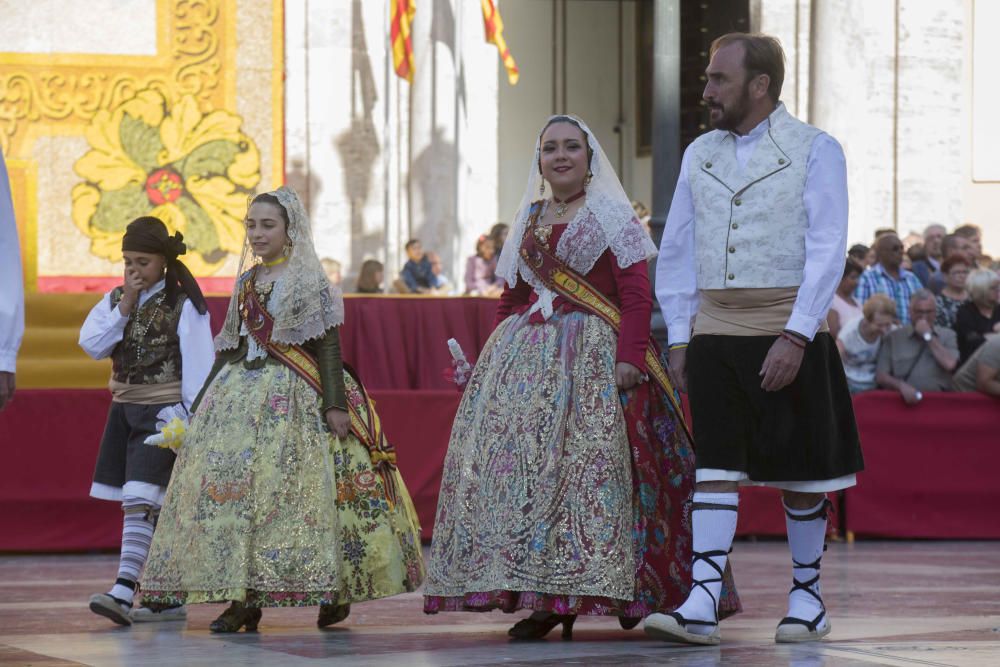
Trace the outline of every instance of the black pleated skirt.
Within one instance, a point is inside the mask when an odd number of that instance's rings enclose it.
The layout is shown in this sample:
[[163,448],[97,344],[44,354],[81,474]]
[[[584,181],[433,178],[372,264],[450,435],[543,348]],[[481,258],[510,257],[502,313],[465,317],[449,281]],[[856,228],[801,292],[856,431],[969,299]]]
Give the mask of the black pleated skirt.
[[688,346],[686,367],[697,468],[721,469],[746,472],[751,480],[760,482],[829,480],[863,470],[863,459],[852,403],[843,368],[835,343],[829,333],[820,333],[807,346],[799,372],[792,384],[774,393],[761,390],[760,369],[776,336],[747,336],[697,335]]

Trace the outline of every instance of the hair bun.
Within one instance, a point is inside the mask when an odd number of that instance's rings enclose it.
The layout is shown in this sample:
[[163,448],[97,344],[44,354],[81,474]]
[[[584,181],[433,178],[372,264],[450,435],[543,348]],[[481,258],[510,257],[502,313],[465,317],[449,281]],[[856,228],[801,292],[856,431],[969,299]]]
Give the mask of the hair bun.
[[186,245],[183,241],[183,235],[179,232],[175,232],[173,236],[168,238],[165,247],[166,253],[171,259],[186,254]]

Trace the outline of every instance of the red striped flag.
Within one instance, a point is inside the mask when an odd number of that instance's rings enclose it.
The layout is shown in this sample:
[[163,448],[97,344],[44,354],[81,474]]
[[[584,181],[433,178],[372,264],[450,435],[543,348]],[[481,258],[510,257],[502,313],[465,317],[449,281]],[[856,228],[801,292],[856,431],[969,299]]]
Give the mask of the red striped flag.
[[515,85],[519,78],[519,70],[506,44],[503,34],[503,23],[500,14],[495,5],[493,0],[481,0],[484,22],[486,41],[496,45],[507,72],[510,85]]
[[414,67],[414,58],[411,37],[411,28],[415,11],[415,0],[391,0],[391,21],[390,36],[392,48],[394,68],[398,76],[412,83]]

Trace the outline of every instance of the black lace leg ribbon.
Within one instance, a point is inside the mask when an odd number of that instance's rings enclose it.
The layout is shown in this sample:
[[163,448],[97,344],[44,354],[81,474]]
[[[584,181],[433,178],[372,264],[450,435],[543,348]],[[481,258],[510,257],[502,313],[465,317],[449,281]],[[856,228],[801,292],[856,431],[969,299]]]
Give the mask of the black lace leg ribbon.
[[[787,506],[785,506],[785,510],[786,516],[789,520],[805,522],[822,518],[827,519],[833,506],[832,502],[827,498],[824,499],[820,507],[815,511],[806,515],[797,515],[789,512]],[[826,548],[824,545],[824,552]]]
[[[793,617],[785,617],[779,622],[779,626],[790,624],[796,624],[803,625],[808,628],[810,632],[816,632],[826,613],[825,605],[821,597],[811,587],[817,583],[820,577],[819,573],[822,556],[813,562],[806,564],[799,563],[793,559],[793,569],[813,569],[817,571],[816,575],[807,581],[801,582],[793,577],[793,585],[789,592],[789,595],[796,590],[803,590],[818,601],[822,609],[818,615],[811,621],[806,620]],[[824,544],[823,551],[827,551],[827,545]]]
[[[714,621],[706,621],[695,619],[687,619],[678,612],[674,611],[667,614],[675,619],[683,627],[690,625],[717,626],[719,622],[718,613],[718,601],[706,584],[717,582],[721,584],[724,574],[723,570],[711,558],[716,557],[724,557],[731,553],[731,548],[729,551],[717,550],[702,552],[693,552],[692,565],[699,560],[703,561],[709,565],[718,573],[717,577],[699,580],[692,579],[692,589],[697,586],[703,589],[713,602]],[[718,506],[724,509],[735,509],[728,506]]]

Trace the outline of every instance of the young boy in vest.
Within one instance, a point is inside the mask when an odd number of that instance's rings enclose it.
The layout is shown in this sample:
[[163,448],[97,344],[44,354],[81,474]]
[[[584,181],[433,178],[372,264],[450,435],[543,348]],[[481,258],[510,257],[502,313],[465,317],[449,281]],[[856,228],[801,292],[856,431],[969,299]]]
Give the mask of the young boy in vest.
[[94,359],[112,358],[112,402],[98,455],[90,496],[122,503],[124,518],[120,563],[116,581],[107,593],[92,595],[89,609],[121,625],[131,625],[132,621],[181,619],[186,615],[183,607],[158,611],[131,608],[176,456],[173,450],[144,445],[145,438],[156,433],[157,414],[164,408],[178,404],[189,410],[213,363],[214,355],[207,305],[193,276],[177,257],[187,251],[180,233],[170,236],[164,223],[155,217],[140,217],[129,224],[123,238],[124,284],[108,292],[90,312],[82,328],[78,344]]

